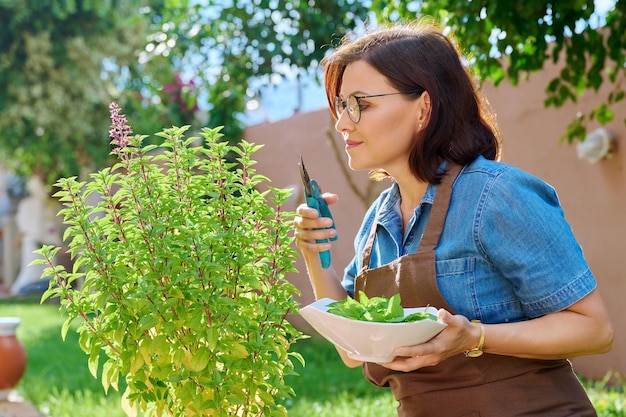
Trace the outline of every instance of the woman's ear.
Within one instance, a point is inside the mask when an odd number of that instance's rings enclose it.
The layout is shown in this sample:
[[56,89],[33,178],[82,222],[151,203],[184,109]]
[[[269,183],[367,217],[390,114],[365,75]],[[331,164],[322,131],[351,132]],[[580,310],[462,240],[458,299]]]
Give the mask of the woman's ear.
[[418,100],[419,104],[418,123],[419,126],[426,126],[429,122],[431,111],[431,99],[429,93],[426,91],[424,91],[421,96]]

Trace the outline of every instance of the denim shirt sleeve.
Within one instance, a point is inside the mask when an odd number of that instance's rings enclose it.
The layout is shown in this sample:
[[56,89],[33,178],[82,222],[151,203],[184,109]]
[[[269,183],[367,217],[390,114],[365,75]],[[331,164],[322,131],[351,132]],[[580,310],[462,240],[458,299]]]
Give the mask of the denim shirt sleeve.
[[595,280],[583,256],[582,250],[575,239],[571,229],[565,218],[556,193],[551,186],[527,173],[512,167],[500,172],[488,186],[474,218],[475,224],[473,229],[475,242],[484,259],[510,281],[527,317],[536,317],[564,309],[582,298],[595,288]]

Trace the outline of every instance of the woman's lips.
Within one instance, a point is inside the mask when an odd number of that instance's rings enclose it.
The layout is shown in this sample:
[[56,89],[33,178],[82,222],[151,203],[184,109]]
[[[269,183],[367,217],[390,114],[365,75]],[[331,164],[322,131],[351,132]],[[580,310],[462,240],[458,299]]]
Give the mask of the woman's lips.
[[360,144],[361,142],[354,141],[348,140],[345,142],[346,149],[349,149],[354,147]]

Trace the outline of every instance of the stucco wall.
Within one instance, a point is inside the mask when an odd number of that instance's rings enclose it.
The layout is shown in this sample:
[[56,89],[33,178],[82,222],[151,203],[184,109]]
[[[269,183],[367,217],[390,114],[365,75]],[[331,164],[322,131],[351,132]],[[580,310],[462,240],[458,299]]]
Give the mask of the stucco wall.
[[[626,374],[626,334],[622,331],[626,326],[623,300],[626,295],[626,187],[626,154],[620,147],[626,139],[626,128],[622,122],[626,114],[626,103],[615,109],[618,121],[607,126],[616,138],[617,149],[612,158],[594,164],[578,159],[575,147],[559,143],[559,138],[576,111],[587,111],[601,101],[600,95],[588,94],[577,104],[569,104],[559,109],[545,109],[542,104],[545,97],[543,90],[555,70],[551,68],[514,87],[504,83],[496,88],[488,85],[483,88],[496,112],[504,141],[503,161],[514,164],[547,181],[555,187],[561,200],[565,213],[592,269],[597,278],[599,288],[608,306],[616,331],[614,347],[610,353],[574,359],[576,370],[589,377],[602,378],[610,369]],[[293,209],[303,200],[297,163],[302,154],[309,172],[326,190],[336,193],[340,196],[338,203],[331,207],[339,233],[339,239],[332,252],[333,264],[340,274],[352,255],[352,241],[366,207],[355,195],[340,168],[339,161],[346,163],[342,142],[338,134],[330,135],[340,149],[338,161],[327,133],[332,122],[327,109],[296,115],[286,120],[253,126],[246,130],[246,140],[266,145],[257,155],[258,171],[270,177],[277,187],[296,187],[296,196],[288,208]],[[300,272],[289,277],[302,291],[301,302],[305,304],[314,300],[303,264],[300,260],[298,266]],[[364,190],[368,183],[365,171],[350,174],[359,190]],[[294,317],[295,324],[302,324],[298,317]]]

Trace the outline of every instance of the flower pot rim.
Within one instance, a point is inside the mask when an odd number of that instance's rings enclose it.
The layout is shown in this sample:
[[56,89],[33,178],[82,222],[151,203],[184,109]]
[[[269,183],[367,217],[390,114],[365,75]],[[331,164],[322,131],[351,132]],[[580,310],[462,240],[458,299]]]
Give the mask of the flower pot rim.
[[18,317],[8,316],[0,316],[0,324],[20,324],[21,320],[22,319]]
[[21,323],[21,319],[18,317],[0,317],[0,336],[7,336],[14,335],[16,327]]

